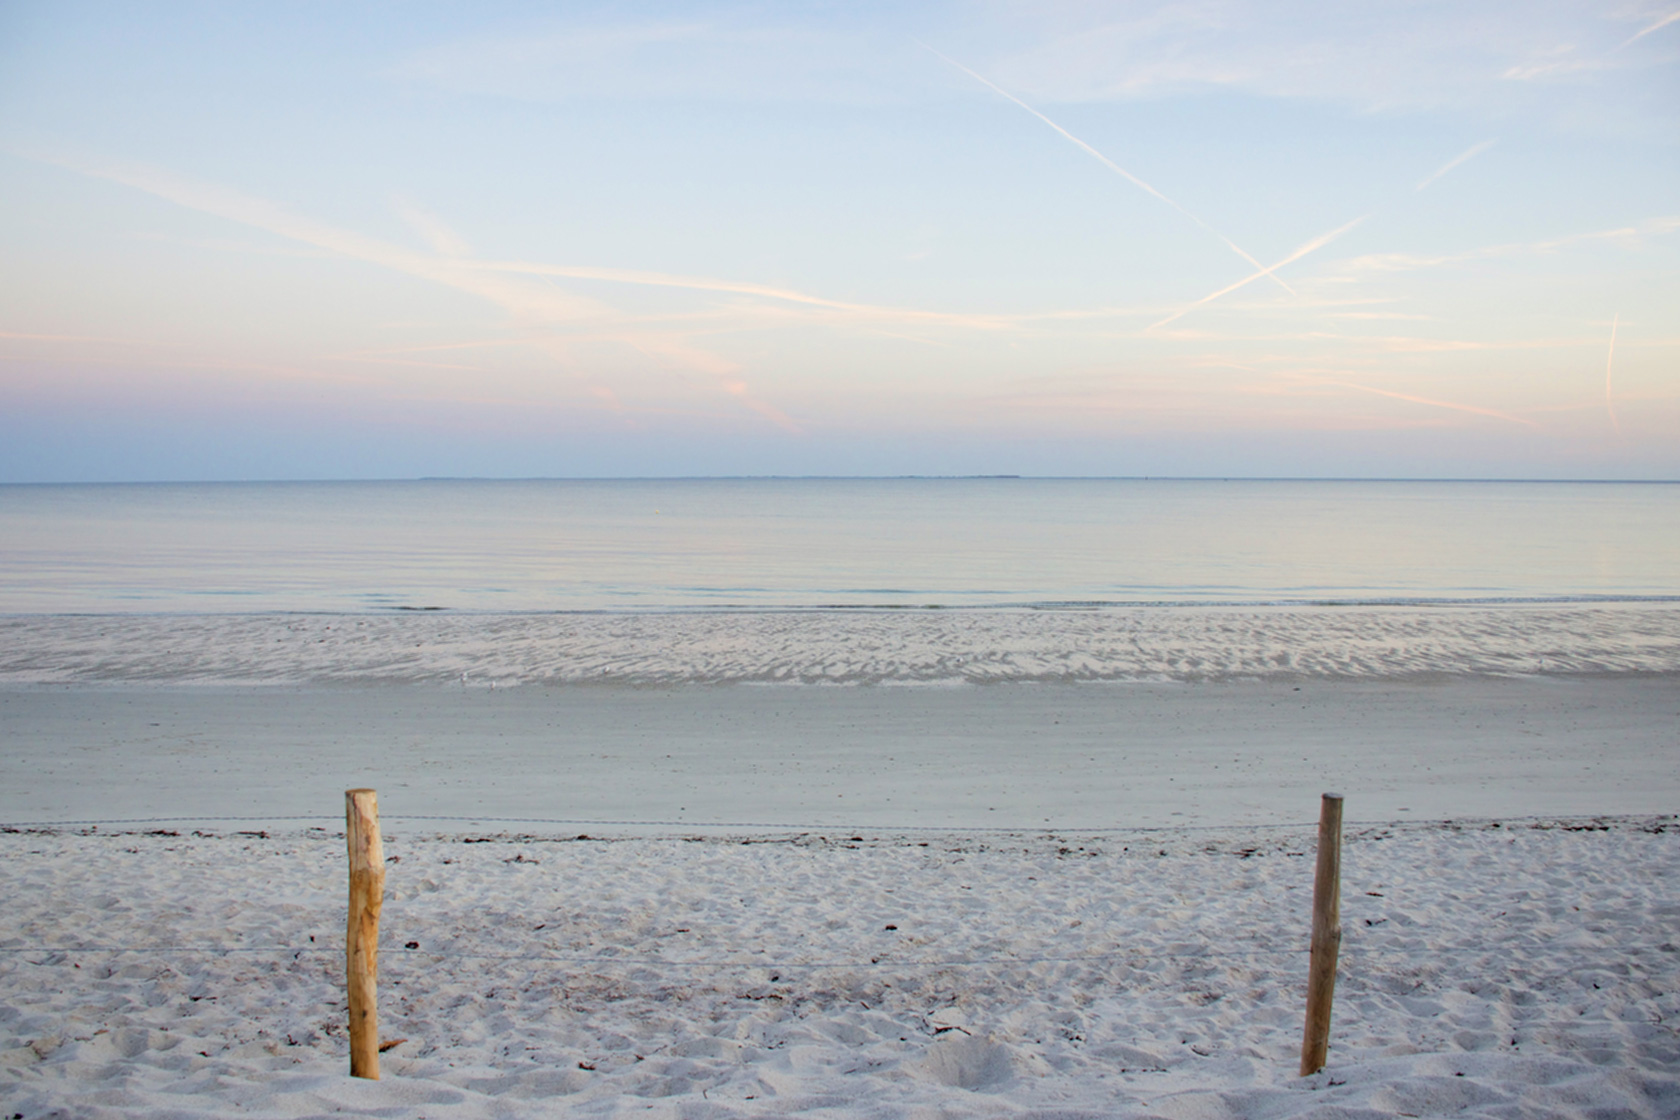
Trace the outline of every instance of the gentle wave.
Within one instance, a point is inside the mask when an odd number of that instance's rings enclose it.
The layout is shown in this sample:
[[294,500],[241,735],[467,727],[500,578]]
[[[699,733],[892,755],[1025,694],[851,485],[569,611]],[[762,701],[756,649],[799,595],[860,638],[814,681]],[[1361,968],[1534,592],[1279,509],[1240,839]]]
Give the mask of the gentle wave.
[[1488,675],[1680,672],[1680,606],[1654,604],[1501,607],[1131,608],[1094,610],[774,611],[623,614],[184,615],[20,616],[0,619],[0,682],[19,684],[270,684],[398,682],[466,685],[768,683],[843,685],[1030,682],[1185,681],[1288,676],[1374,678],[1442,674]]

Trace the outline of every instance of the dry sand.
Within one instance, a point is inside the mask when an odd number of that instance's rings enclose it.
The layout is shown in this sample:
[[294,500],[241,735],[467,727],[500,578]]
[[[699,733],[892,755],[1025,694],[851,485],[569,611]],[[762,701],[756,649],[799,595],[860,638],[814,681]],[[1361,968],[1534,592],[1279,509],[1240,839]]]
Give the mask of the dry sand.
[[342,840],[323,833],[92,835],[60,830],[0,835],[0,1101],[25,1117],[581,1116],[1090,1117],[1670,1117],[1680,1114],[1679,826],[1671,818],[1465,828],[1418,824],[1355,830],[1346,843],[1343,963],[1328,1071],[1296,1078],[1312,858],[1306,830],[899,837],[569,840],[398,832],[391,837],[381,984],[384,1038],[396,1039],[378,1084],[348,1079],[342,1022]]
[[[0,879],[0,1116],[726,1116],[1677,1117],[1680,1108],[1680,688],[1672,675],[852,688],[674,687],[6,687],[0,699]],[[343,788],[376,785],[391,838],[382,986],[385,1080],[348,1080],[342,1029]],[[1335,786],[1349,798],[1344,917],[1347,936],[1328,1071],[1297,1079],[1316,794]],[[24,822],[120,819],[151,824],[27,826]]]

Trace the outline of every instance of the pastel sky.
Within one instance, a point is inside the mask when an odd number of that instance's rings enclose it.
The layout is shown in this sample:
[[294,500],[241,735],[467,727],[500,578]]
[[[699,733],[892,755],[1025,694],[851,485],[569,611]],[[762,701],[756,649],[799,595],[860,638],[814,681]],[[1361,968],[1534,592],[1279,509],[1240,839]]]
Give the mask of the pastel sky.
[[873,4],[52,3],[0,2],[0,481],[377,477],[960,473],[1680,478],[1680,0]]

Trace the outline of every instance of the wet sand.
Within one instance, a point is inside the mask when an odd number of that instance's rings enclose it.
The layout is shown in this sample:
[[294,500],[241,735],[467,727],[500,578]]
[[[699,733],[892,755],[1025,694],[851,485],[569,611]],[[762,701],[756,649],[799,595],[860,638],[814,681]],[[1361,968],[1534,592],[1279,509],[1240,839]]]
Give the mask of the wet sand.
[[0,688],[0,822],[222,817],[338,819],[345,787],[379,788],[386,816],[509,817],[683,825],[906,828],[1098,828],[1310,822],[1322,789],[1344,792],[1352,821],[1671,812],[1680,807],[1680,675],[1654,675],[1358,681],[1316,679],[1159,684],[814,687],[796,686],[531,686],[497,689],[410,685],[277,687],[11,686]]

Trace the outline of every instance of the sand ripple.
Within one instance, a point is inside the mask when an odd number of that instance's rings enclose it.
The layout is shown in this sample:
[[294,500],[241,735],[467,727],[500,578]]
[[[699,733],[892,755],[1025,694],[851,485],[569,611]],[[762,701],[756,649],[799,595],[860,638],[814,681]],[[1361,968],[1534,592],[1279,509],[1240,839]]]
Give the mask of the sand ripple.
[[1486,607],[1145,608],[1080,611],[833,611],[630,614],[565,614],[17,616],[0,620],[0,681],[19,683],[139,682],[192,683],[462,682],[482,684],[609,682],[639,684],[706,683],[905,684],[1023,681],[1197,680],[1290,675],[1361,678],[1437,674],[1674,672],[1680,669],[1680,605],[1642,604]]

